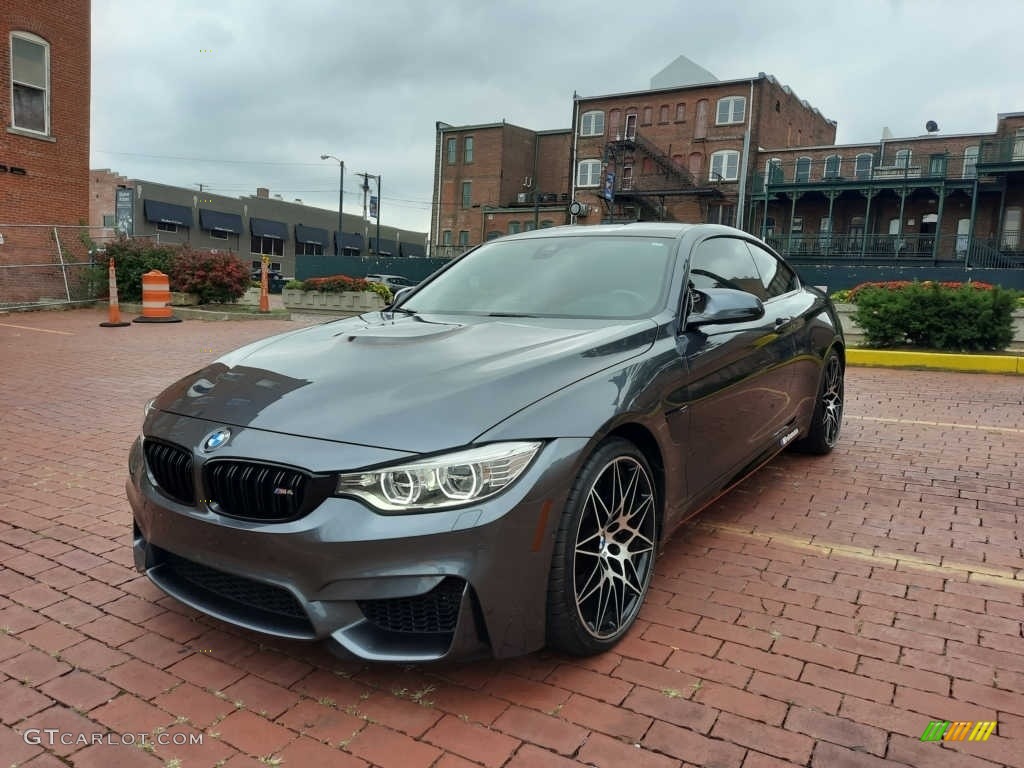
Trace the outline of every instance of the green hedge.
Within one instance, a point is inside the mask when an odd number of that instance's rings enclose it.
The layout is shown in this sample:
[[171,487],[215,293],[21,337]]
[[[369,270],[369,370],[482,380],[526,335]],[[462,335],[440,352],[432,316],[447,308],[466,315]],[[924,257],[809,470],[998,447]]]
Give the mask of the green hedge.
[[958,285],[916,282],[894,285],[860,285],[854,291],[857,309],[852,318],[864,329],[868,346],[887,347],[908,345],[931,349],[951,351],[988,351],[1005,349],[1013,339],[1013,312],[1017,304],[1018,293],[982,284],[967,283]]

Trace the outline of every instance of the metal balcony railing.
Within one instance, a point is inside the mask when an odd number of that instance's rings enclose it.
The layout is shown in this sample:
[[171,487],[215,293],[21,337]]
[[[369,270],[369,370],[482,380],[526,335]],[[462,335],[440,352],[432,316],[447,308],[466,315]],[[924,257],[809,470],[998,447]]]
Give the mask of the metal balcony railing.
[[887,152],[884,164],[879,164],[876,154],[861,153],[857,155],[832,155],[832,159],[819,157],[771,162],[765,168],[754,173],[753,191],[761,194],[769,188],[784,188],[789,185],[809,185],[816,186],[854,182],[888,182],[908,180],[968,180],[976,178],[978,173],[979,154],[974,153],[953,155],[947,154],[899,156],[892,152]]
[[1024,171],[1024,135],[999,139],[982,141],[979,162],[982,166],[1002,165],[1018,166]]

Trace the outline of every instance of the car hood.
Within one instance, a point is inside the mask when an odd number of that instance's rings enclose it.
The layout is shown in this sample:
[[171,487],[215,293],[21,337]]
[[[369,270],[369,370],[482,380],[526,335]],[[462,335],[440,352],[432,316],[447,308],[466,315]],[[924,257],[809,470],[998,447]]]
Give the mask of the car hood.
[[464,445],[510,415],[565,386],[642,353],[652,345],[658,325],[651,319],[619,321],[577,319],[501,318],[470,316],[405,316],[375,313],[284,334],[241,348],[171,386],[154,403],[160,410],[220,423],[404,451],[431,452]]

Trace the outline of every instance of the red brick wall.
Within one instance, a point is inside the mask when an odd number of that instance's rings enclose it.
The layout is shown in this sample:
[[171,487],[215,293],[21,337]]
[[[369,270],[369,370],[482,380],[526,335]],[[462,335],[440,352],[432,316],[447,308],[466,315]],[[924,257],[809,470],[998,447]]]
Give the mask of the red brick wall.
[[98,235],[113,235],[115,229],[103,227],[103,215],[115,215],[116,189],[119,185],[128,185],[128,178],[107,169],[92,169],[89,173],[89,224],[94,238]]
[[[37,0],[4,0],[4,12],[0,16],[0,123],[0,164],[25,169],[25,175],[4,174],[0,187],[0,224],[77,224],[89,221],[90,0],[55,0],[43,4]],[[43,38],[50,45],[50,137],[39,138],[10,132],[10,32],[25,31]],[[5,242],[0,247],[0,262],[10,264],[55,260],[56,250],[50,230],[5,225],[1,230]],[[64,293],[63,279],[39,269],[0,269],[0,302],[9,303],[41,296],[59,296]],[[66,230],[60,240],[75,241],[75,236]]]

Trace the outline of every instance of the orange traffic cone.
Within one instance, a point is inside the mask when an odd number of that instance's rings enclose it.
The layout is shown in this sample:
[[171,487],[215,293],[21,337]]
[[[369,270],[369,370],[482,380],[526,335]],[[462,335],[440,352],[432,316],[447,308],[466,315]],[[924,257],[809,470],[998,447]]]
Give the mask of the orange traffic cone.
[[129,326],[131,323],[121,321],[119,309],[116,279],[115,263],[113,258],[110,258],[108,270],[109,280],[109,304],[108,321],[98,324],[102,327],[122,327]]

